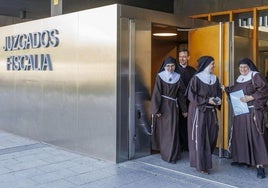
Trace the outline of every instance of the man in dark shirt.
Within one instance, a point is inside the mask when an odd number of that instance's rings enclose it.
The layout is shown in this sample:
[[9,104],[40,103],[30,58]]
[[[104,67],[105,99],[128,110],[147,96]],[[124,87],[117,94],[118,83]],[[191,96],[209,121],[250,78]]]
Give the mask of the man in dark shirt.
[[[187,87],[190,80],[192,78],[196,71],[193,67],[189,66],[188,64],[189,58],[190,60],[189,52],[187,49],[183,49],[179,51],[179,72],[183,81],[185,85],[185,87]],[[187,122],[187,116],[186,118],[181,115],[181,113],[179,113],[179,126],[180,140],[181,150],[184,151],[188,151],[188,139]],[[189,103],[188,99],[187,102],[187,108],[189,104]],[[187,96],[185,96],[186,98],[187,100]]]

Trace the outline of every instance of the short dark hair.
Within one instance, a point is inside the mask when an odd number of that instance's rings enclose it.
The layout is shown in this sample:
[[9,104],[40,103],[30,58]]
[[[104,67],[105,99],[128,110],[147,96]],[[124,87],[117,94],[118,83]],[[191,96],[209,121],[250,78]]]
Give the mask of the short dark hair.
[[178,52],[178,53],[183,52],[187,52],[188,56],[190,54],[188,49],[187,49],[183,48],[185,49],[180,49]]

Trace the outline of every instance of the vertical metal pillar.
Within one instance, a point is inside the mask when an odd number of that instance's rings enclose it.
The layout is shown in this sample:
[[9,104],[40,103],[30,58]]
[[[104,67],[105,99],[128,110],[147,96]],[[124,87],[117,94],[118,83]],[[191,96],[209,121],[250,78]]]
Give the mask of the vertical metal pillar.
[[136,30],[135,26],[135,22],[134,20],[130,20],[129,31],[130,31],[129,42],[130,40],[129,47],[129,93],[129,139],[129,159],[133,159],[135,155],[135,114],[136,116],[135,109],[135,30]]
[[53,16],[62,15],[62,1],[64,0],[51,0],[51,17]]

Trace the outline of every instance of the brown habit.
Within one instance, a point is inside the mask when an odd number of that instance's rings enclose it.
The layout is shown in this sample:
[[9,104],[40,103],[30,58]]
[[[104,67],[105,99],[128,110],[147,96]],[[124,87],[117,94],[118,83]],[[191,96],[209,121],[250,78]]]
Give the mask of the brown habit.
[[189,150],[189,154],[190,166],[195,168],[199,171],[205,171],[212,168],[212,153],[215,148],[218,135],[218,126],[215,107],[208,104],[209,97],[222,97],[222,93],[218,79],[217,79],[215,83],[211,85],[203,83],[197,76],[194,76],[189,84],[188,98],[190,102],[188,112],[188,134]]
[[[231,145],[231,152],[232,158],[234,162],[244,163],[255,166],[259,164],[268,165],[268,136],[266,131],[262,124],[263,115],[261,109],[265,104],[268,99],[268,86],[264,78],[258,73],[253,76],[253,81],[251,80],[241,83],[236,82],[233,87],[226,88],[227,93],[237,91],[242,89],[245,95],[250,95],[254,97],[254,100],[246,103],[253,108],[249,108],[249,113],[238,115],[234,117],[233,123],[233,127]],[[256,116],[256,120],[255,122],[253,116],[255,112]]]
[[[161,155],[162,159],[168,162],[175,163],[180,157],[179,131],[178,128],[178,112],[177,101],[180,106],[183,112],[187,112],[186,101],[184,95],[185,87],[181,79],[180,79],[175,83],[172,84],[164,82],[159,75],[156,78],[155,84],[152,96],[152,100],[151,109],[152,114],[161,113],[161,117],[155,118],[156,122],[155,123],[154,130],[152,138],[152,149],[159,150]],[[176,101],[163,97],[163,95],[169,97],[173,99],[178,99]]]

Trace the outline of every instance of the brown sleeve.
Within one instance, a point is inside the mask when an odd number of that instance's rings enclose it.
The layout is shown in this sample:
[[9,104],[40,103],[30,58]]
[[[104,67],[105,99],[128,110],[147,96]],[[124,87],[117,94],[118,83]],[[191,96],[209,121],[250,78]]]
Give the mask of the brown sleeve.
[[180,78],[180,85],[178,93],[178,103],[183,113],[187,112],[188,111],[186,101],[185,94],[184,96],[186,89],[186,88],[182,80]]
[[160,78],[158,75],[156,78],[154,87],[151,99],[151,113],[154,114],[158,113],[160,108],[161,102],[161,83]]

